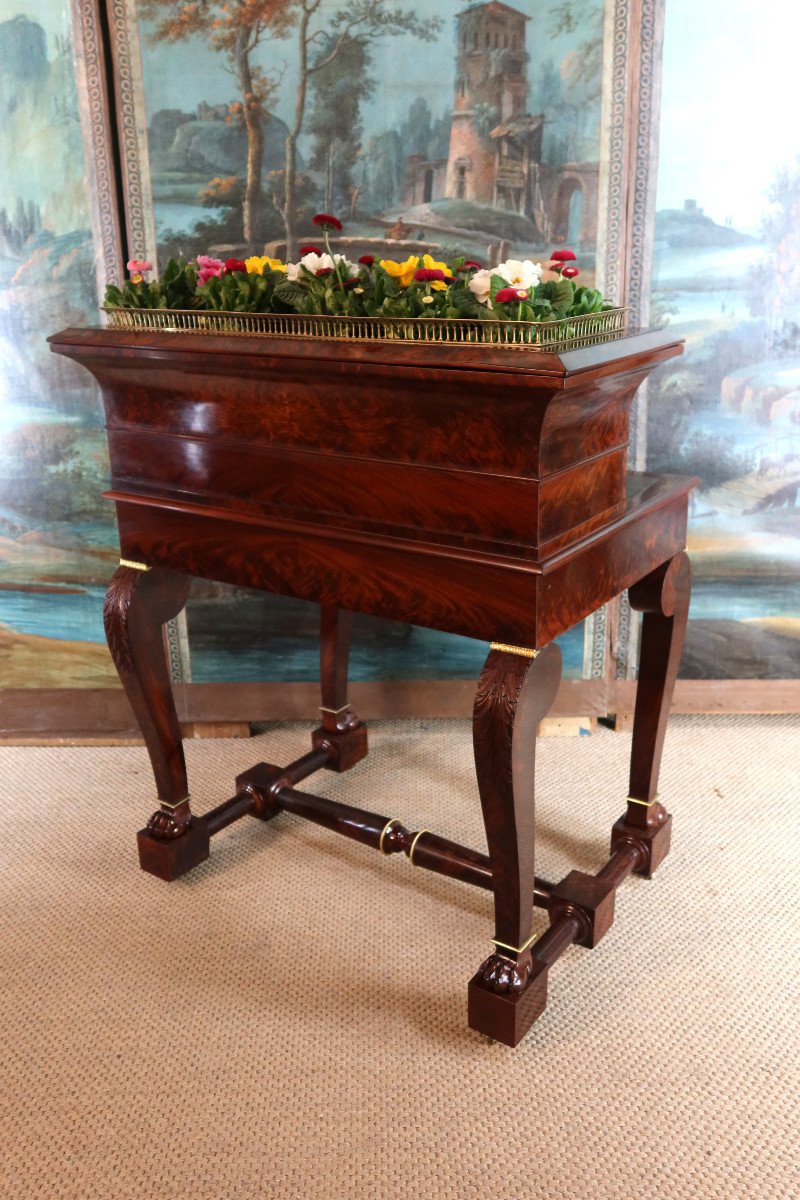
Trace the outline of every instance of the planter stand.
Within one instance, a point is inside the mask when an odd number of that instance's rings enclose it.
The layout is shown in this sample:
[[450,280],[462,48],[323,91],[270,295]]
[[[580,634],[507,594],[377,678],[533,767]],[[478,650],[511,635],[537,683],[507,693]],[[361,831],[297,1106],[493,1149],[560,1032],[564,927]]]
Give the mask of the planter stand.
[[[349,346],[107,330],[68,330],[52,339],[53,349],[85,363],[103,386],[123,557],[107,591],[105,621],[109,648],[148,747],[160,805],[138,837],[141,868],[171,882],[208,858],[211,837],[245,815],[268,821],[287,811],[421,867],[494,892],[494,948],[468,984],[469,1026],[510,1046],[516,1045],[545,1007],[549,969],[573,942],[593,949],[613,923],[616,889],[631,873],[650,876],[669,850],[671,819],[656,796],[662,746],[688,612],[691,575],[684,549],[690,479],[625,474],[628,412],[636,388],[655,363],[681,350],[667,334],[648,334],[530,361],[495,348]],[[316,600],[321,605],[321,720],[308,753],[286,767],[262,762],[236,777],[234,796],[205,814],[194,814],[160,627],[183,608],[192,574]],[[476,691],[473,724],[475,761],[489,854],[478,853],[425,830],[409,830],[396,817],[355,808],[299,789],[303,780],[318,770],[349,771],[367,755],[367,732],[347,700],[347,670],[352,610],[493,640]],[[612,830],[610,858],[595,876],[574,870],[556,885],[534,875],[534,761],[537,727],[556,698],[562,659],[553,638],[627,588],[632,607],[644,613],[627,805]],[[532,906],[547,909],[550,925],[537,940],[532,933]]]

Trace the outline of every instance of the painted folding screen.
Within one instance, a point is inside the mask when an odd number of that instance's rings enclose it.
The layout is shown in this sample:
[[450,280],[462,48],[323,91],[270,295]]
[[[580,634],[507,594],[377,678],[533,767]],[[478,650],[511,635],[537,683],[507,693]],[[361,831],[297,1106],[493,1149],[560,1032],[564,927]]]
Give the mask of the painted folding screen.
[[98,273],[105,269],[93,187],[87,178],[77,89],[70,6],[67,0],[0,0],[0,389],[0,673],[4,688],[106,686],[117,681],[103,638],[101,599],[119,555],[113,512],[100,495],[108,483],[105,438],[96,387],[86,374],[48,351],[46,336],[63,326],[97,323]]
[[[611,272],[596,246],[619,248],[607,226],[624,203],[623,131],[614,128],[612,89],[621,87],[615,28],[628,38],[628,4],[588,0],[554,6],[541,0],[514,3],[410,0],[401,6],[381,0],[295,0],[263,6],[211,2],[189,6],[177,0],[110,3],[118,98],[136,113],[121,140],[125,175],[131,182],[129,221],[140,251],[163,261],[170,255],[239,255],[255,246],[284,259],[316,240],[310,218],[319,209],[334,211],[346,224],[337,248],[354,258],[365,252],[402,259],[428,248],[441,258],[461,252],[482,262],[508,256],[544,261],[555,244],[573,244],[586,280],[621,277],[617,257]],[[193,682],[316,678],[316,609],[311,605],[198,582],[187,608]],[[362,618],[355,629],[351,674],[359,679],[475,677],[486,647],[472,641]],[[604,672],[605,613],[563,638],[568,675],[598,677]]]
[[[686,338],[686,355],[655,374],[649,386],[648,465],[698,476],[702,482],[691,507],[689,547],[694,569],[693,603],[681,675],[689,679],[799,680],[800,676],[800,157],[800,131],[796,119],[796,6],[787,0],[770,6],[770,34],[765,36],[765,11],[747,3],[667,1],[655,244],[653,312]],[[768,82],[768,108],[752,92]],[[768,684],[763,689],[765,708],[778,691]]]

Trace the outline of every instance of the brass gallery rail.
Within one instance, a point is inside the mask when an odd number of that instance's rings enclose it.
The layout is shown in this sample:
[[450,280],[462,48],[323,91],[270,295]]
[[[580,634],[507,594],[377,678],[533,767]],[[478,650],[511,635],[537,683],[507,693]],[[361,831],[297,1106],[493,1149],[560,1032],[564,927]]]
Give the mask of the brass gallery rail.
[[187,332],[258,337],[322,338],[339,341],[395,342],[399,340],[431,344],[485,344],[532,351],[549,351],[587,346],[623,336],[627,309],[621,308],[546,322],[531,322],[432,318],[368,317],[335,316],[323,314],[270,314],[157,309],[137,309],[106,307],[108,324],[114,328],[148,331]]

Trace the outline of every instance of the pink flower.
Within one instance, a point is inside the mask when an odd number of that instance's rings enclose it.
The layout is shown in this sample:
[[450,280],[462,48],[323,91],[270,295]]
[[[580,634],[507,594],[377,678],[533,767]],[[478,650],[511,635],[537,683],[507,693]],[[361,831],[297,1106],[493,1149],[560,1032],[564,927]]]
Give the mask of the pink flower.
[[579,268],[567,266],[561,270],[562,277],[569,279],[577,277],[580,273]]
[[524,300],[528,299],[528,290],[511,287],[507,287],[499,290],[494,297],[495,303],[510,303],[519,300]]
[[131,282],[138,284],[142,282],[144,273],[152,270],[152,265],[149,261],[132,259],[127,264],[127,269],[131,275]]
[[199,255],[196,260],[199,268],[198,275],[198,286],[202,286],[212,277],[222,275],[224,268],[223,261],[203,255]]

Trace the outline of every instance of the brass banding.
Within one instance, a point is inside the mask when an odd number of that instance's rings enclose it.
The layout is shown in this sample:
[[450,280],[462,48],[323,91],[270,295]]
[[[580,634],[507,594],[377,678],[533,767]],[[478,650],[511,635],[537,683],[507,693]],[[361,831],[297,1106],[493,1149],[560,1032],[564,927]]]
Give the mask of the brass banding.
[[324,706],[320,706],[320,712],[335,716],[349,710],[351,706],[348,700],[343,706],[335,710]]
[[378,849],[383,854],[387,854],[388,852],[384,850],[384,839],[391,826],[395,824],[399,824],[399,819],[395,818],[391,818],[383,828],[380,835]]
[[420,838],[425,834],[431,832],[426,829],[421,829],[415,836],[412,842],[408,856],[409,860],[413,865],[413,857],[415,848]]
[[627,802],[636,804],[645,807],[649,807],[657,803],[658,799],[658,795],[649,801],[644,801],[640,799],[629,796],[627,798]]
[[497,948],[509,950],[516,954],[520,954],[529,949],[537,937],[537,933],[533,933],[521,947],[516,947],[493,938],[492,941]]
[[173,811],[190,801],[190,795],[175,803],[173,804],[160,799],[158,802],[161,808]]
[[539,650],[532,649],[506,644],[495,642],[490,643],[490,650],[513,654],[524,657],[535,659],[540,652]]
[[148,571],[152,568],[147,564],[136,561],[119,558],[119,566],[135,569],[142,571]]

